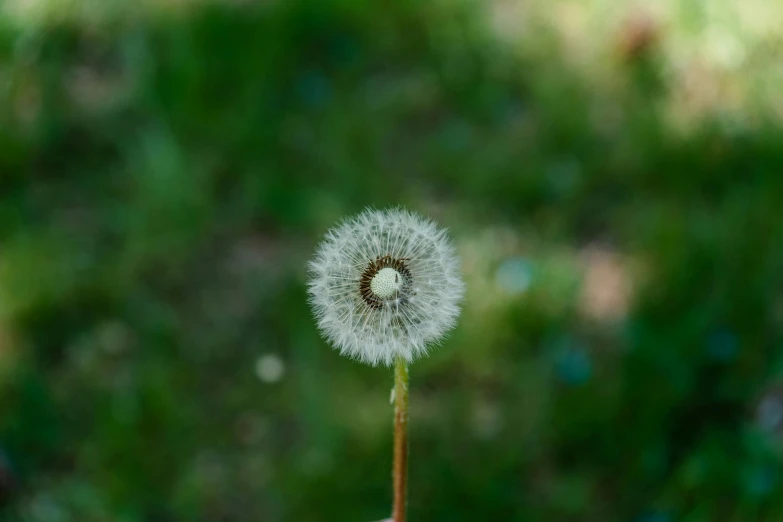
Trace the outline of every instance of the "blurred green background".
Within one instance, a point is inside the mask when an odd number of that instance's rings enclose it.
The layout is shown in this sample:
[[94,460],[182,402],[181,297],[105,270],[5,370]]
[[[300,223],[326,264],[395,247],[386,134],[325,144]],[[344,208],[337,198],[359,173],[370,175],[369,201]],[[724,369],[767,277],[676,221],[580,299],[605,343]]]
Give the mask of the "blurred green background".
[[319,338],[306,303],[305,266],[321,235],[338,220],[365,207],[403,204],[448,226],[461,254],[468,290],[460,325],[444,345],[412,367],[410,521],[783,522],[783,68],[783,4],[765,0],[667,0],[648,5],[618,0],[357,1],[341,0],[216,1],[5,0],[0,12],[0,520],[28,522],[369,521],[388,517],[391,492],[391,371],[343,359]]

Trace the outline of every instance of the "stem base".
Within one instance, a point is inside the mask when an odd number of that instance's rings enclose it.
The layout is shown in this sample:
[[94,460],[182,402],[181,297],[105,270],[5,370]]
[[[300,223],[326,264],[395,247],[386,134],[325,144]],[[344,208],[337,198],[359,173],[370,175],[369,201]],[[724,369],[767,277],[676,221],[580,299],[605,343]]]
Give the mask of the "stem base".
[[394,395],[395,411],[394,434],[393,481],[394,498],[393,503],[393,522],[405,522],[406,516],[407,476],[408,444],[407,435],[408,413],[408,388],[409,374],[406,361],[398,356],[395,366],[395,382]]

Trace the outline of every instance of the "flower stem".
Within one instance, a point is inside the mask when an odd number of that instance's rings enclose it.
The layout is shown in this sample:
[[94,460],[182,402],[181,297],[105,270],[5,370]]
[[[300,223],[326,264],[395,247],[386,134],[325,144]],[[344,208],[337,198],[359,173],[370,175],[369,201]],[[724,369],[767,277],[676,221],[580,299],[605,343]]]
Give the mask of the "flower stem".
[[408,410],[408,387],[409,375],[406,361],[398,356],[395,367],[395,386],[394,390],[395,408],[394,440],[393,475],[393,488],[394,492],[393,509],[393,522],[405,522],[406,516],[407,470],[408,445],[407,436]]

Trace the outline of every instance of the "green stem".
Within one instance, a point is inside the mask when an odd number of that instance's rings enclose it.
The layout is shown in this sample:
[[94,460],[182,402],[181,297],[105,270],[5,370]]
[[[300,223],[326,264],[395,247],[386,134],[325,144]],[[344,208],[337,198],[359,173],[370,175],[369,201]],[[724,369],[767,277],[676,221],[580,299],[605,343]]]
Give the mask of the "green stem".
[[406,516],[407,472],[408,443],[407,439],[408,405],[409,401],[408,390],[409,374],[406,361],[398,356],[395,367],[395,385],[394,392],[395,412],[394,435],[393,480],[394,499],[393,504],[393,522],[405,522]]

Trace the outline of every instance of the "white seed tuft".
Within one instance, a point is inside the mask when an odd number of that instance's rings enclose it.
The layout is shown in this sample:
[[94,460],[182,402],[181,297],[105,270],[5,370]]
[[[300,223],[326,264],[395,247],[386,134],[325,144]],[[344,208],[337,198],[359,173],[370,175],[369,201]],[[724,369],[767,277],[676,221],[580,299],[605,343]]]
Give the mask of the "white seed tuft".
[[439,228],[430,220],[401,209],[382,210],[367,210],[328,231],[309,266],[309,299],[319,328],[326,339],[343,354],[372,365],[392,365],[398,356],[409,362],[427,353],[428,347],[441,341],[445,334],[455,326],[464,292],[457,255],[444,229]]

